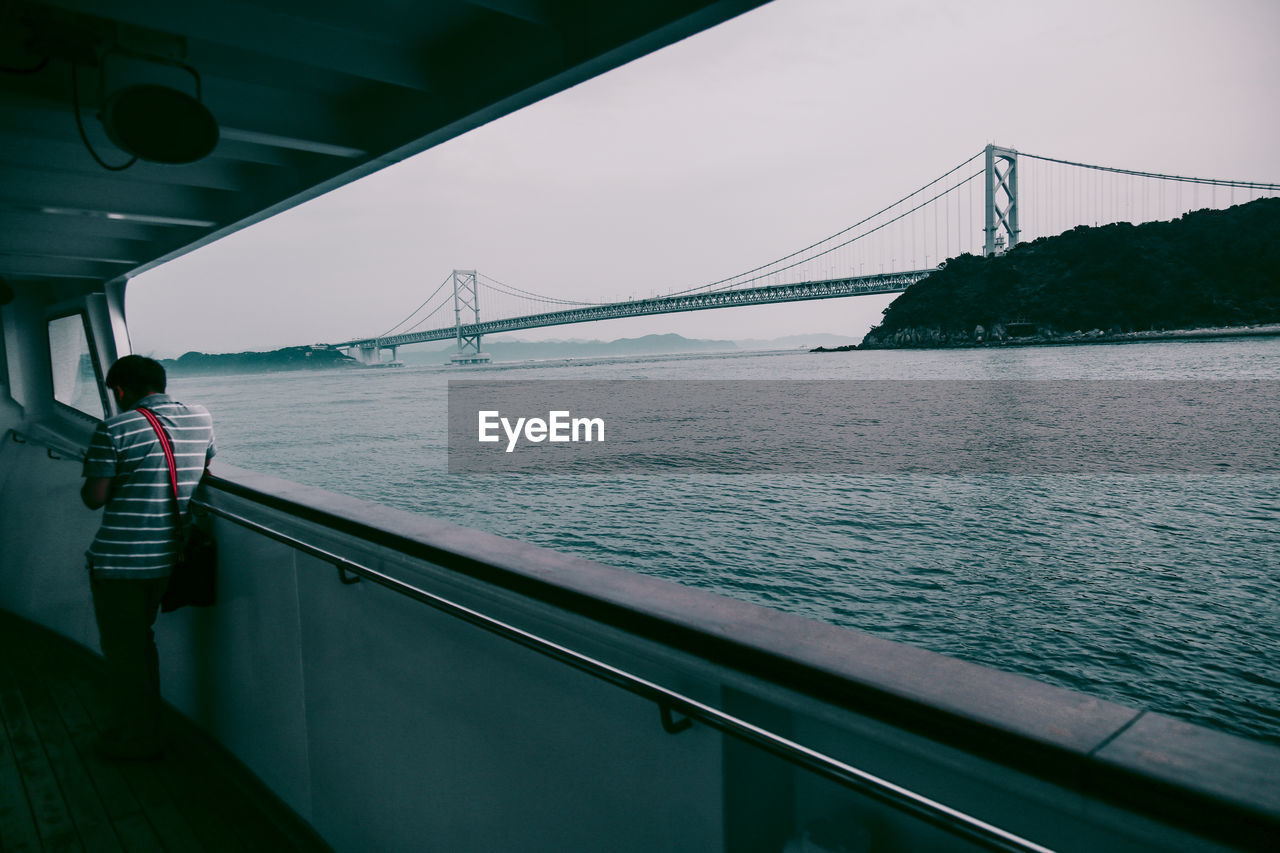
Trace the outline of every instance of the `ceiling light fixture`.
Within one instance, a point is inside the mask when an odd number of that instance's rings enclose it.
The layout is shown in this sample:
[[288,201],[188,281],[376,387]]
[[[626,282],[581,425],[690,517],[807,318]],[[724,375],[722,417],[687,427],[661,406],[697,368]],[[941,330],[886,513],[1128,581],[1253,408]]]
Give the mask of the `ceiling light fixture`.
[[[103,55],[100,67],[100,119],[108,137],[118,148],[132,155],[133,159],[121,165],[110,165],[102,160],[90,145],[80,116],[76,67],[73,62],[73,89],[76,118],[81,137],[94,159],[104,168],[115,171],[127,168],[139,159],[166,164],[187,164],[201,159],[212,152],[220,137],[217,122],[202,101],[202,86],[200,76],[194,68],[176,60],[130,51],[117,47]],[[189,74],[194,82],[194,96],[157,79],[164,66],[175,68]],[[124,59],[131,79],[113,89],[108,89],[108,60],[114,57]]]
[[103,56],[102,87],[102,120],[109,138],[120,148],[144,160],[169,164],[183,164],[198,161],[212,152],[219,138],[218,123],[202,102],[202,85],[198,71],[182,62],[156,57],[132,55],[146,62],[172,65],[190,74],[194,82],[194,97],[178,89],[152,82],[137,83],[120,88],[108,95],[106,91],[106,63],[109,56],[123,54],[118,48]]

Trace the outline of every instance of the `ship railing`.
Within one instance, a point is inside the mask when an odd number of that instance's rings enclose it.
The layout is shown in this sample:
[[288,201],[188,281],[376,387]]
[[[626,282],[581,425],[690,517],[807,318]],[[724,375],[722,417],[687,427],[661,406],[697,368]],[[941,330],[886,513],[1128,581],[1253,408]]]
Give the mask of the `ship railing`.
[[209,513],[336,566],[343,583],[369,581],[539,653],[657,704],[664,730],[675,735],[698,722],[729,735],[988,850],[1048,853],[1050,849],[799,743],[654,682],[359,563],[222,508],[199,500],[192,502],[198,511]]
[[[917,847],[936,850],[944,836],[964,848],[1034,850],[1036,843],[1071,849],[1268,849],[1280,828],[1280,749],[917,649],[299,484],[222,465],[197,497],[224,546],[224,598],[216,608],[161,619],[167,700],[221,741],[326,838],[364,839],[364,816],[374,810],[389,818],[442,746],[448,761],[432,769],[431,783],[462,788],[503,807],[552,806],[574,813],[550,815],[541,826],[578,839],[575,820],[607,832],[619,818],[654,817],[637,837],[662,840],[670,817],[690,813],[690,798],[713,792],[726,823],[697,825],[702,840],[759,831],[776,835],[834,820],[898,843],[918,825]],[[97,522],[91,513],[64,510],[76,489],[75,457],[74,440],[50,441],[40,426],[11,430],[0,446],[0,537],[5,565],[38,565],[42,571],[6,571],[0,605],[92,648],[96,642],[81,553]],[[627,786],[606,790],[587,810],[569,791],[590,790],[588,774],[562,793],[536,787],[543,765],[526,766],[510,791],[483,788],[500,773],[511,738],[560,772],[596,772],[600,765],[567,727],[586,722],[601,761],[613,754],[646,756]],[[385,721],[374,758],[346,736],[367,719],[370,701]],[[349,821],[341,786],[353,777],[372,793]],[[669,772],[682,772],[669,800],[632,805],[628,792],[667,793]],[[384,849],[400,848],[401,823],[383,821]],[[636,730],[656,704],[667,734]],[[424,814],[412,827],[439,829],[439,815]],[[869,808],[830,796],[849,790]],[[486,735],[475,715],[500,724]],[[522,654],[497,655],[503,644]]]

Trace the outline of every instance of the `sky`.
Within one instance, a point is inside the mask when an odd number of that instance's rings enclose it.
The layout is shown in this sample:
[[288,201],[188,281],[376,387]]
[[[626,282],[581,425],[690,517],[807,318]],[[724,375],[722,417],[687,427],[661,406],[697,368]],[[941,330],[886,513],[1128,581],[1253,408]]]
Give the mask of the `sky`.
[[[473,269],[509,285],[553,297],[598,302],[691,288],[772,260],[840,230],[941,174],[989,143],[1064,159],[1164,173],[1280,183],[1280,3],[1273,0],[992,0],[978,5],[947,0],[775,0],[765,6],[631,63],[172,261],[129,282],[126,306],[134,351],[166,358],[186,352],[261,350],[380,334],[408,314],[455,268]],[[893,297],[872,296],[607,321],[511,333],[511,340],[602,339],[671,333],[697,338],[742,339],[816,333],[864,335]]]

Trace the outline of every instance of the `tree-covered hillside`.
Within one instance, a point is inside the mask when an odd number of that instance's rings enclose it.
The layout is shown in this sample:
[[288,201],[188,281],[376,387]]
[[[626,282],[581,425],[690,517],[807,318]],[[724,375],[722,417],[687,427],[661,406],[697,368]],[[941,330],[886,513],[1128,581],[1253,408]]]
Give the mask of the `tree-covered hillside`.
[[175,360],[169,359],[160,361],[166,370],[177,375],[200,373],[243,373],[359,366],[358,362],[335,349],[304,346],[294,346],[268,352],[252,352],[211,354],[188,352]]
[[1014,331],[1051,337],[1076,331],[1124,332],[1280,322],[1280,198],[1267,198],[1223,210],[1201,210],[1169,222],[1080,227],[1061,235],[1020,244],[1001,256],[986,258],[963,255],[907,290],[885,310],[884,321],[867,335],[863,347],[952,345],[976,342],[980,331],[983,340],[999,339]]

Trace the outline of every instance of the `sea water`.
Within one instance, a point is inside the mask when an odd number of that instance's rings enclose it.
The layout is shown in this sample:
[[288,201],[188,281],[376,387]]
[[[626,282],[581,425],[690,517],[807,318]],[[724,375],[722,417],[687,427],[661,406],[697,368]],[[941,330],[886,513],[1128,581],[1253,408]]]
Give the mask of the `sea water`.
[[170,389],[178,398],[206,404],[215,416],[219,460],[434,517],[914,645],[1118,702],[1178,716],[1219,730],[1280,744],[1280,474],[1044,475],[743,474],[643,473],[590,477],[449,475],[446,465],[446,391],[449,378],[554,379],[1280,379],[1280,337],[1082,346],[923,351],[733,353],[551,361],[466,368],[440,366],[174,378]]

